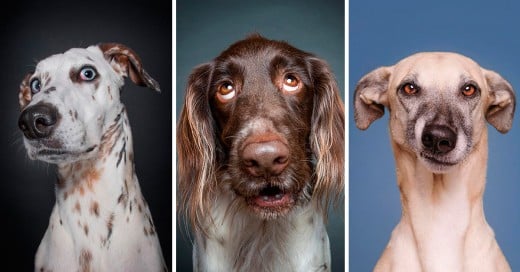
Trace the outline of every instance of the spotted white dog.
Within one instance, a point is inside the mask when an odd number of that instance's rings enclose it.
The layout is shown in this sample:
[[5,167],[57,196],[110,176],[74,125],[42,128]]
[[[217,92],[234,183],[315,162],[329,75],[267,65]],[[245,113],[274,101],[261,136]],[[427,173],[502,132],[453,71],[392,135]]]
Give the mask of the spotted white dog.
[[132,137],[126,110],[120,99],[120,91],[127,76],[136,84],[159,91],[159,84],[148,75],[142,67],[139,57],[130,49],[120,44],[111,43],[81,48],[73,48],[64,53],[51,56],[38,63],[34,72],[26,76],[20,87],[19,100],[22,111],[19,120],[19,126],[24,135],[24,143],[30,158],[58,164],[58,177],[56,185],[56,202],[51,215],[48,228],[38,249],[35,260],[35,271],[162,271],[166,269],[157,235],[148,206],[141,193],[137,177],[134,171]]

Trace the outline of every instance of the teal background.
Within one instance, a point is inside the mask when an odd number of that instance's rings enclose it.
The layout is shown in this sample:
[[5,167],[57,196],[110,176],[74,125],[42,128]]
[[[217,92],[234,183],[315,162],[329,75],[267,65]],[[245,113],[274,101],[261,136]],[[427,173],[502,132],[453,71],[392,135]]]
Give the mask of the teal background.
[[[238,1],[234,0],[218,1],[194,1],[182,0],[177,2],[176,11],[177,36],[176,41],[176,110],[178,118],[181,108],[187,79],[193,68],[199,64],[210,61],[235,41],[245,38],[250,33],[257,32],[270,39],[283,40],[302,50],[310,52],[327,61],[335,74],[342,93],[345,85],[344,70],[345,47],[344,40],[345,31],[344,6],[344,1],[293,0],[285,1]],[[332,271],[344,271],[344,224],[345,220],[343,207],[330,215],[328,227],[329,238],[331,242],[332,260]],[[177,239],[176,243],[177,261],[177,271],[191,271],[192,262],[191,257],[191,244],[181,222],[177,222]]]
[[[455,1],[451,0],[423,1],[402,0],[394,1],[351,0],[349,4],[349,98],[352,99],[356,83],[363,75],[380,66],[392,65],[402,58],[419,51],[454,51],[472,58],[485,68],[498,72],[516,88],[520,88],[520,53],[520,35],[518,29],[520,25],[520,2],[499,0],[495,1]],[[395,173],[395,166],[388,133],[388,113],[365,131],[360,131],[354,126],[352,100],[349,104],[350,113],[349,134],[349,174],[350,236],[349,251],[350,271],[371,271],[390,238],[391,232],[400,219],[401,208]],[[488,223],[494,230],[499,244],[514,271],[520,270],[520,167],[520,119],[516,115],[511,132],[502,135],[489,125],[489,154],[486,190],[484,196],[484,209]]]

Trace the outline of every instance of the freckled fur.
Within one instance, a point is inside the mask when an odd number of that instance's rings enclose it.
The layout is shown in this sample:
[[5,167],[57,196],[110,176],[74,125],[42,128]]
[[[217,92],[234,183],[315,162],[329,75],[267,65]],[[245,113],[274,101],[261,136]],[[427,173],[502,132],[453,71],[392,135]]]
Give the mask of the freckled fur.
[[[127,152],[132,153],[132,139],[127,114],[117,92],[107,90],[121,90],[125,78],[131,73],[133,82],[159,91],[159,85],[142,69],[140,60],[130,65],[118,63],[138,58],[134,52],[122,45],[114,44],[102,44],[84,49],[74,48],[62,54],[54,55],[38,63],[34,72],[28,75],[20,85],[19,102],[22,110],[39,103],[52,104],[60,113],[60,119],[50,136],[53,145],[34,139],[24,138],[24,143],[30,158],[57,164],[56,203],[50,216],[49,225],[37,251],[35,259],[35,270],[56,271],[163,271],[165,265],[157,235],[143,235],[142,228],[154,230],[150,210],[144,208],[142,214],[130,213],[127,206],[117,203],[123,187],[127,198],[143,199],[133,163],[127,162]],[[79,81],[72,68],[87,64],[95,67],[99,77],[95,84]],[[32,78],[40,78],[43,91],[32,95],[28,84]],[[57,155],[47,155],[40,151],[55,148]],[[118,157],[115,151],[122,151],[124,158]]]

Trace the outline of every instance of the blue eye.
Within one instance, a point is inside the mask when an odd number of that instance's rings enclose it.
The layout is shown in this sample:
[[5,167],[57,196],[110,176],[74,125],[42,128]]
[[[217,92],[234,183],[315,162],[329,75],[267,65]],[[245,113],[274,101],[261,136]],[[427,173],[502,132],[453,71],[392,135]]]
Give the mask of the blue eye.
[[79,76],[82,81],[91,81],[95,79],[97,75],[97,73],[95,69],[93,67],[89,66],[84,66],[80,71]]
[[34,95],[35,94],[39,92],[41,88],[41,84],[39,79],[37,78],[33,78],[35,79],[31,80],[30,85],[31,91]]

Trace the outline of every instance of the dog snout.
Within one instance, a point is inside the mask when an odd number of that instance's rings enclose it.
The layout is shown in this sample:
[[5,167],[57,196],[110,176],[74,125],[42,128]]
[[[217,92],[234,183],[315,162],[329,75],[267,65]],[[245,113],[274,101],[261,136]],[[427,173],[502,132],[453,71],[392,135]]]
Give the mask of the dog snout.
[[421,139],[423,145],[425,149],[433,153],[438,154],[445,154],[453,150],[456,146],[457,136],[455,132],[450,128],[446,126],[440,125],[429,125],[424,128]]
[[18,125],[24,134],[26,138],[31,139],[38,139],[45,138],[49,137],[52,133],[57,122],[59,118],[59,115],[56,108],[54,106],[47,104],[38,104],[27,108],[22,112],[18,121]]
[[241,153],[241,160],[247,172],[252,175],[257,177],[264,176],[275,176],[280,174],[287,167],[289,160],[289,150],[287,145],[277,140],[262,142],[246,144]]

